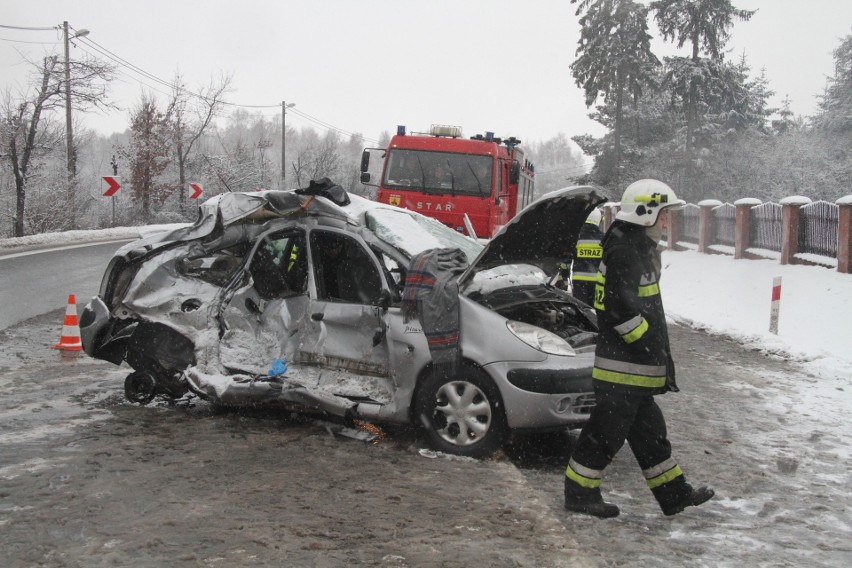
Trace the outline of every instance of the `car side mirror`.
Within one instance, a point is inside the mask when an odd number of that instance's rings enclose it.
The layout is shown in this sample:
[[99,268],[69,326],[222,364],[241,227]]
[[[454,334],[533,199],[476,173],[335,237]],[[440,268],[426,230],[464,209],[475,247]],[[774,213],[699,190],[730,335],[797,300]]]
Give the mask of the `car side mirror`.
[[[370,158],[370,152],[366,149],[362,151],[360,171],[364,173],[368,172],[369,168]],[[363,180],[363,173],[362,175],[362,182]]]
[[370,183],[371,177],[370,173],[366,172],[362,172],[360,175],[360,179],[361,183],[366,184]]
[[510,183],[515,184],[519,183],[520,175],[520,165],[518,161],[513,161],[510,166],[510,170],[509,177]]

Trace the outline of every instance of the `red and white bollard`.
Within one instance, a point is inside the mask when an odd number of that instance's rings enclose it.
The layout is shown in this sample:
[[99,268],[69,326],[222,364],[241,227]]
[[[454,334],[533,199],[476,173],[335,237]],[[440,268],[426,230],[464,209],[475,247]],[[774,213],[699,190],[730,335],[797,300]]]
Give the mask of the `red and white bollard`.
[[780,277],[774,277],[773,282],[771,307],[769,331],[774,334],[778,335],[778,326],[780,306],[781,288],[782,278]]

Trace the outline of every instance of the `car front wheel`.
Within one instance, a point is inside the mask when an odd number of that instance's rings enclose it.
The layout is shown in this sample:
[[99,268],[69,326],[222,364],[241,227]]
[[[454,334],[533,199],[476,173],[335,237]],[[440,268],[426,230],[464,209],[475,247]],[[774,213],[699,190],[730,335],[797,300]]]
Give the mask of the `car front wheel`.
[[427,437],[434,448],[445,453],[473,457],[485,457],[497,450],[505,440],[507,429],[503,406],[498,391],[489,377],[483,371],[464,365],[454,377],[446,377],[432,373],[421,386],[416,397],[415,408],[417,421],[425,428]]

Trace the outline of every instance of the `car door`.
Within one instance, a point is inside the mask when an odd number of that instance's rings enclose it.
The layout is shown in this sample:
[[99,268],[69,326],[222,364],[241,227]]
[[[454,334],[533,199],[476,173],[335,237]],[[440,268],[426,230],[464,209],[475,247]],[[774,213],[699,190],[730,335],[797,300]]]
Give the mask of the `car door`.
[[385,376],[389,375],[387,346],[384,340],[380,311],[377,304],[384,286],[377,260],[360,239],[346,233],[329,229],[314,229],[308,234],[311,263],[312,299],[311,312],[300,356],[302,362],[317,364],[327,367]]
[[[403,421],[407,420],[408,413],[420,373],[432,360],[425,334],[419,321],[415,319],[406,320],[402,312],[402,297],[409,261],[397,254],[373,246],[371,249],[382,267],[384,278],[388,285],[388,298],[380,301],[383,338],[387,345],[390,369],[390,376],[394,390],[394,404],[376,410],[376,416]],[[358,407],[360,412],[364,413],[368,411],[363,404]]]
[[265,375],[273,361],[282,358],[297,360],[310,302],[308,291],[308,263],[305,230],[294,227],[269,232],[257,239],[243,269],[243,275],[225,292],[218,314],[215,328],[219,329],[218,354],[219,362],[229,371]]

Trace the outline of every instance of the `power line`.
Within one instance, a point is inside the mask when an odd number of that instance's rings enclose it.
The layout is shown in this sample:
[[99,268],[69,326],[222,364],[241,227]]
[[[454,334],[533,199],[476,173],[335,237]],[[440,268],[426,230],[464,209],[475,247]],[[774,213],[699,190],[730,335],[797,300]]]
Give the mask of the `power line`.
[[[162,79],[146,71],[124,59],[103,46],[86,37],[80,38],[80,40],[100,53],[117,64],[171,89],[175,90],[176,86],[171,82]],[[290,108],[291,112],[327,130],[337,132],[351,137],[356,135],[355,133],[345,130],[308,114],[302,111]],[[223,105],[244,108],[253,108],[257,109],[272,108],[279,108],[280,104],[269,105],[251,104],[242,104],[224,100],[219,100]],[[181,89],[188,94],[205,101],[209,102],[209,99],[200,94],[187,89]],[[374,142],[372,139],[367,141]]]
[[148,79],[170,88],[173,89],[174,85],[167,81],[163,80],[125,60],[99,44],[87,37],[78,38],[85,44],[113,62],[134,72]]
[[[97,57],[92,51],[86,50],[85,46],[116,64],[147,80],[167,88],[173,92],[179,88],[173,83],[162,79],[130,62],[86,36],[79,36],[71,39],[77,40],[82,44],[81,49],[90,55]],[[343,129],[298,109],[290,108],[291,112],[306,121],[327,131],[334,132],[350,137],[359,136],[366,142],[378,144],[378,141],[366,138],[362,135]],[[279,108],[280,104],[263,105],[259,104],[244,104],[223,100],[218,101],[225,106],[254,109],[262,109]],[[0,28],[34,31],[56,31],[60,27],[25,27],[4,25],[0,24]],[[172,93],[164,93],[157,88],[136,77],[120,71],[121,74],[165,96],[169,96]],[[208,98],[200,94],[184,88],[179,89],[184,92],[203,101],[209,102]],[[6,41],[16,41],[20,43],[43,43],[41,42],[31,42],[0,39]],[[79,32],[69,25],[69,30]]]
[[58,30],[60,26],[44,27],[31,27],[13,26],[0,24],[0,28],[20,30],[33,31],[51,31]]
[[40,42],[32,41],[18,40],[6,38],[0,38],[0,41],[5,41],[15,43],[31,44],[48,45],[58,45],[62,43],[61,41],[49,42]]

